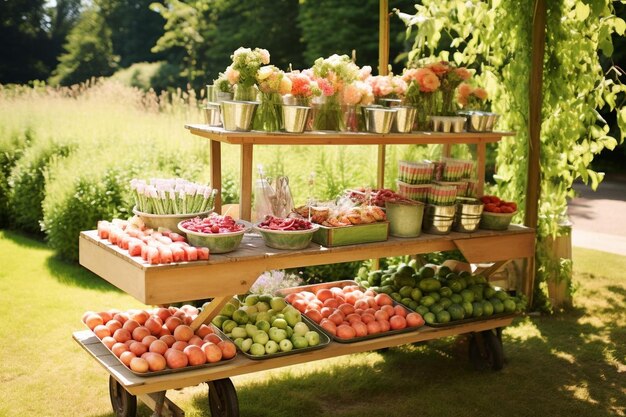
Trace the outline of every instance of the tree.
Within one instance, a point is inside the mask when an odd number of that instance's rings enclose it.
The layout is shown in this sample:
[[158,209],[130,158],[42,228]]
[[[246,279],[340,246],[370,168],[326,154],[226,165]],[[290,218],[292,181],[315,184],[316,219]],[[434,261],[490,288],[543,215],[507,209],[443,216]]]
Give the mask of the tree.
[[50,79],[51,84],[69,85],[82,82],[94,76],[109,76],[115,71],[119,58],[113,54],[113,49],[111,37],[111,31],[106,25],[102,16],[97,9],[93,8],[84,11],[77,24],[68,35],[67,42],[64,47],[66,51],[59,59],[59,64]]
[[9,1],[0,1],[0,83],[25,83],[31,80],[46,78],[54,61],[54,57],[50,53],[50,40],[45,28],[46,13],[45,6],[45,0],[13,0]]
[[114,54],[120,57],[119,66],[125,68],[136,62],[155,62],[163,57],[154,53],[150,50],[164,31],[163,27],[165,22],[162,16],[150,8],[151,0],[101,0],[97,2],[102,11],[106,25],[111,29],[111,37]]

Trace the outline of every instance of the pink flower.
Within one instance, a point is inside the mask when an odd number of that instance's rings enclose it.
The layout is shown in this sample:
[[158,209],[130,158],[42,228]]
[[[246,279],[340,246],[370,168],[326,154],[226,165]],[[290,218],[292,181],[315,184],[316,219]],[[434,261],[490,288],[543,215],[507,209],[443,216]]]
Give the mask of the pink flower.
[[383,97],[388,95],[393,92],[393,86],[389,77],[385,76],[374,76],[367,79],[372,89],[373,93],[375,97]]
[[372,68],[371,66],[365,66],[361,68],[360,67],[359,73],[359,77],[358,75],[359,80],[364,81],[371,76]]
[[270,60],[270,54],[268,50],[261,48],[256,48],[256,53],[257,51],[261,59],[262,64],[267,65],[269,64]]
[[472,94],[473,90],[471,86],[467,83],[463,83],[458,87],[458,91],[457,100],[463,107],[467,107],[468,101],[470,94]]
[[318,78],[317,81],[318,86],[324,96],[331,96],[335,93],[335,89],[332,84],[329,80],[322,78]]
[[405,69],[403,74],[402,76],[403,80],[409,83],[412,81],[418,81],[418,75],[421,69],[412,68],[410,69]]
[[228,81],[231,85],[234,85],[238,83],[240,78],[240,73],[239,71],[232,68],[232,66],[228,66],[225,72],[225,75]]
[[394,76],[392,80],[393,90],[394,94],[398,96],[402,96],[405,94],[408,87],[407,83],[399,76]]
[[343,104],[350,105],[354,105],[358,104],[361,100],[362,96],[362,92],[358,87],[356,83],[350,83],[343,88],[342,95],[342,100]]
[[311,96],[312,92],[311,87],[311,79],[304,73],[293,72],[286,75],[290,79],[292,84],[291,89],[291,94],[295,96],[303,97],[307,97]]
[[436,74],[432,71],[425,68],[423,68],[424,71],[420,73],[420,78],[418,78],[418,82],[420,87],[420,91],[424,92],[429,93],[436,91],[440,86],[440,81]]
[[433,63],[427,65],[426,67],[430,69],[432,71],[440,78],[442,77],[451,70],[451,69],[448,62],[444,61],[441,61]]
[[460,79],[465,81],[471,78],[471,74],[469,70],[466,69],[468,68],[463,67],[459,67],[461,68],[456,68],[454,71],[456,74]]
[[487,99],[488,95],[485,89],[480,87],[477,87],[473,92],[473,94],[481,100],[483,100],[483,101]]

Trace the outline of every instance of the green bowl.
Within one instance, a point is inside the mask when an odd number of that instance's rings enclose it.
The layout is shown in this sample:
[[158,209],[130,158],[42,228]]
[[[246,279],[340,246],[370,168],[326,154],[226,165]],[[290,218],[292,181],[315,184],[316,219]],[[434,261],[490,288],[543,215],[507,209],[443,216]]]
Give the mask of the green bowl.
[[216,233],[216,234],[191,231],[182,227],[182,220],[178,225],[178,227],[182,232],[186,234],[187,239],[192,246],[209,248],[209,252],[212,254],[217,254],[230,252],[236,250],[242,241],[244,235],[249,229],[249,225],[242,221],[236,222],[245,226],[243,230],[237,232],[227,233]]
[[314,232],[319,229],[319,225],[313,224],[311,229],[290,231],[280,230],[275,230],[260,228],[258,224],[254,226],[254,230],[260,234],[263,238],[266,246],[277,249],[298,250],[308,247],[312,240]]
[[507,230],[509,226],[514,215],[517,214],[517,211],[513,213],[494,213],[483,211],[481,217],[480,225],[478,226],[482,229],[495,230]]
[[198,217],[202,218],[207,216],[214,210],[210,210],[202,212],[185,214],[177,214],[161,215],[142,212],[138,210],[135,206],[132,211],[132,212],[140,218],[148,228],[151,228],[156,230],[160,227],[165,228],[178,233],[183,232],[178,228],[178,224],[182,221]]

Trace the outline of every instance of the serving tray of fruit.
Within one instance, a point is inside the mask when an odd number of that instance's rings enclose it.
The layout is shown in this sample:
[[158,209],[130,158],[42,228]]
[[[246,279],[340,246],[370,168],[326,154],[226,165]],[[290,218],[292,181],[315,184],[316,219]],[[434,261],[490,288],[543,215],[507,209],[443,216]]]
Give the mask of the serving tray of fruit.
[[354,281],[346,280],[284,289],[278,292],[285,296],[285,300],[321,327],[334,340],[341,343],[351,343],[394,334],[413,331],[425,324],[421,315],[396,302],[388,294],[378,294],[371,290],[366,290]]
[[250,359],[256,360],[273,358],[322,348],[330,342],[330,338],[310,320],[285,301],[283,297],[273,297],[269,295],[262,295],[250,294],[241,303],[237,297],[228,302],[211,323],[220,329],[234,343],[242,354]]
[[198,313],[198,309],[189,305],[180,307],[158,308],[150,310],[129,310],[124,312],[117,310],[96,313],[92,311],[85,312],[82,321],[117,359],[135,375],[145,377],[161,375],[219,365],[232,360],[236,355],[236,346],[213,326],[202,325],[194,332],[189,325]]

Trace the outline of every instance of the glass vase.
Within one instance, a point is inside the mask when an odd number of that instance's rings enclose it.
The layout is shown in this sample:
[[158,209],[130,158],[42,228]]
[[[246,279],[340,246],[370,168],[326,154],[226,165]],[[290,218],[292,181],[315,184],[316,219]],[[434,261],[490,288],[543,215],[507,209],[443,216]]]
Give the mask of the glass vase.
[[441,98],[439,114],[443,116],[451,116],[456,115],[457,108],[455,100],[455,88],[448,88],[446,89],[442,89],[440,94]]
[[234,88],[234,95],[233,99],[236,101],[256,101],[258,91],[255,85],[248,86],[240,84],[236,84]]
[[430,93],[421,93],[410,100],[407,100],[406,104],[415,107],[417,110],[413,130],[418,131],[430,131],[430,116],[437,114],[437,97],[435,92]]
[[266,93],[260,92],[260,103],[257,109],[253,126],[253,130],[259,130],[269,132],[279,131],[282,124],[282,101],[281,96],[277,93]]
[[343,119],[341,110],[341,106],[338,94],[324,97],[324,100],[319,104],[315,106],[316,109],[313,122],[313,130],[323,130],[338,131],[343,128]]
[[359,124],[358,109],[356,105],[345,105],[345,104],[341,106],[342,122],[340,128],[341,131],[346,132],[359,132]]

